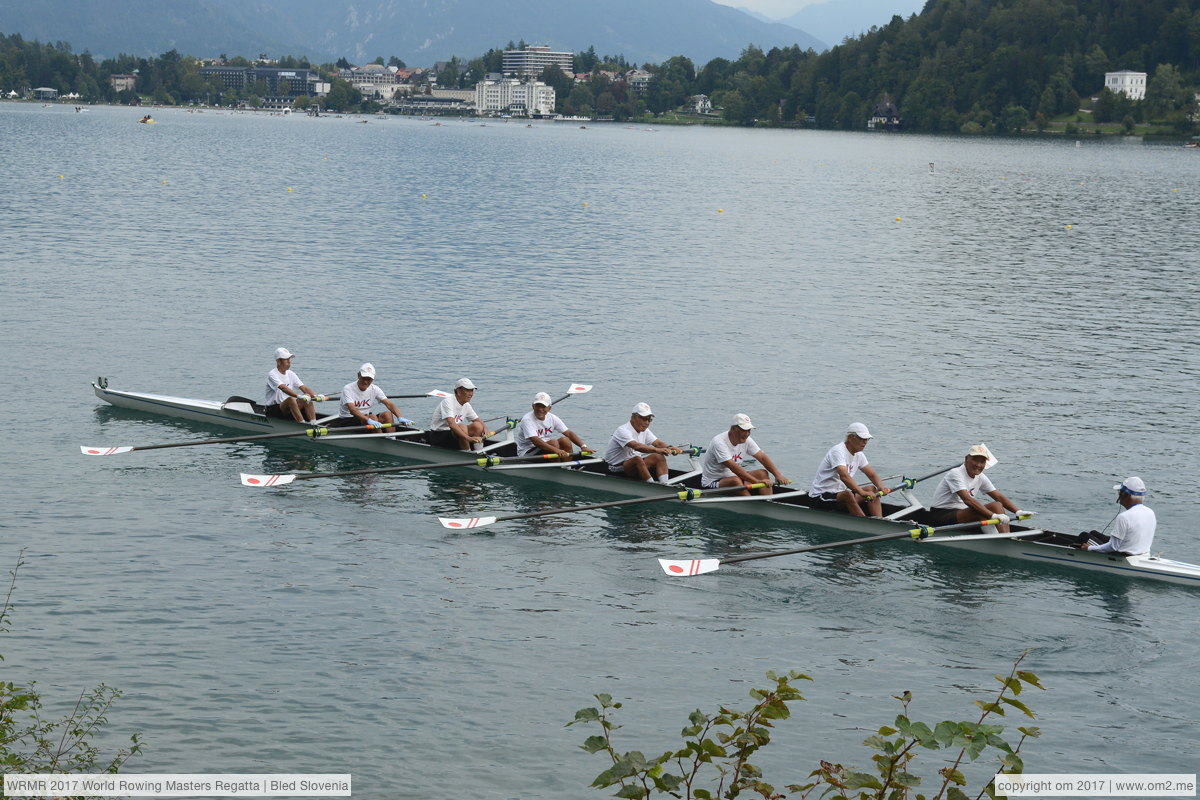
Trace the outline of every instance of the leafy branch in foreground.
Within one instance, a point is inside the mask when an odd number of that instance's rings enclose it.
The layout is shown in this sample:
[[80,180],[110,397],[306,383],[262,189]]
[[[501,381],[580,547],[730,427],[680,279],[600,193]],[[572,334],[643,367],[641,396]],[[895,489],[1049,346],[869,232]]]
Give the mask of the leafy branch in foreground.
[[[749,692],[755,703],[748,712],[721,707],[714,716],[694,710],[681,734],[685,745],[650,760],[640,751],[619,752],[614,743],[613,713],[623,705],[606,694],[594,695],[600,706],[580,709],[568,725],[598,723],[602,733],[588,737],[581,748],[590,753],[605,752],[613,763],[591,783],[596,788],[617,788],[613,796],[640,800],[657,794],[690,800],[732,799],[747,793],[771,800],[792,796],[865,800],[927,800],[928,795],[915,791],[924,781],[912,768],[920,750],[946,751],[949,764],[936,771],[934,800],[968,800],[966,778],[960,768],[965,760],[974,762],[991,749],[999,761],[998,775],[1023,773],[1024,765],[1019,753],[1027,738],[1040,736],[1039,728],[1018,726],[1021,736],[1015,747],[1000,737],[1005,729],[988,718],[1006,715],[1006,706],[1031,718],[1035,715],[1018,697],[1026,686],[1043,689],[1036,674],[1019,668],[1028,651],[1015,660],[1008,676],[995,675],[1002,688],[993,700],[974,702],[982,711],[975,721],[943,721],[932,726],[910,719],[911,691],[895,697],[903,708],[892,724],[881,727],[863,743],[873,751],[874,774],[823,761],[807,777],[809,782],[776,787],[764,780],[761,770],[748,759],[770,743],[774,721],[790,718],[789,702],[805,699],[791,682],[812,679],[795,671],[783,676],[767,672],[771,687]],[[997,798],[990,780],[977,795]]]
[[[0,682],[0,773],[116,773],[127,759],[141,751],[141,734],[132,734],[129,747],[118,750],[106,763],[91,740],[107,722],[107,713],[122,693],[103,684],[88,692],[81,693],[70,715],[58,721],[43,719],[41,698],[33,682],[27,687],[20,687],[11,682]],[[0,609],[0,633],[7,632],[12,607],[11,601],[19,569],[24,565],[22,549],[15,566],[10,572],[11,579],[5,599]],[[18,714],[27,721],[18,720]]]

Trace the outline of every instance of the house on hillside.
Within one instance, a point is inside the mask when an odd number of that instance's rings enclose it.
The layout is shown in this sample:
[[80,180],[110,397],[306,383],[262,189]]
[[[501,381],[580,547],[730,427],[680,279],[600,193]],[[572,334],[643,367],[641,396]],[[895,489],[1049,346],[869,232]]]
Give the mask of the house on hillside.
[[899,114],[898,108],[891,96],[885,93],[880,98],[876,105],[873,115],[868,121],[867,126],[868,130],[876,130],[893,131],[902,129],[903,121]]
[[1105,74],[1104,86],[1114,93],[1124,93],[1130,100],[1142,100],[1145,96],[1147,81],[1147,73],[1123,70]]
[[685,108],[686,113],[699,114],[711,114],[714,110],[710,99],[707,95],[699,94],[688,98]]

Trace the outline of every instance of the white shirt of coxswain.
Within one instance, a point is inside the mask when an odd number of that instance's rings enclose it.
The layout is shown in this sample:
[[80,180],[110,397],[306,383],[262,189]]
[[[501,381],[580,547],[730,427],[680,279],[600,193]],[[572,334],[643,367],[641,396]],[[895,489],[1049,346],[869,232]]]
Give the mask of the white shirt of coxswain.
[[712,439],[702,459],[701,466],[704,485],[709,485],[727,477],[731,477],[735,474],[723,464],[731,460],[744,469],[744,462],[747,455],[755,456],[762,450],[751,437],[739,445],[732,445],[727,430]]
[[968,477],[965,465],[960,465],[948,473],[939,484],[935,493],[931,504],[931,508],[962,509],[968,507],[958,494],[960,490],[966,489],[971,497],[986,503],[986,500],[980,499],[982,495],[994,491],[995,487],[983,471],[973,479]]
[[451,430],[446,419],[451,418],[460,425],[469,423],[479,418],[470,403],[461,403],[452,395],[441,400],[434,412],[430,426],[430,430]]
[[631,423],[627,422],[614,431],[605,453],[604,458],[607,463],[615,467],[620,467],[629,459],[635,457],[643,457],[647,454],[635,450],[628,445],[633,441],[650,447],[657,438],[649,428],[640,433],[636,431]]
[[300,394],[303,383],[296,373],[290,369],[285,373],[280,373],[277,367],[268,372],[264,402],[264,405],[277,405],[285,400],[288,396],[279,387],[285,386]]
[[837,471],[838,466],[845,466],[849,475],[852,479],[857,471],[868,464],[868,460],[863,451],[851,455],[843,440],[833,446],[824,457],[813,480],[809,493],[813,498],[826,493],[836,494],[848,490]]
[[377,385],[373,383],[368,386],[366,390],[360,390],[357,381],[353,381],[345,386],[341,392],[341,402],[339,406],[339,418],[346,418],[354,416],[347,406],[352,406],[357,409],[363,414],[368,414],[370,409],[374,402],[382,402],[386,397],[386,393]]
[[1089,548],[1091,552],[1120,552],[1136,555],[1149,553],[1156,528],[1156,517],[1153,511],[1140,502],[1131,506],[1123,511],[1117,516],[1113,531],[1108,542]]
[[537,437],[544,441],[561,437],[567,430],[565,423],[553,413],[548,412],[543,420],[538,419],[532,410],[523,416],[517,428],[516,441],[518,456],[534,455],[542,451],[530,441],[530,437]]

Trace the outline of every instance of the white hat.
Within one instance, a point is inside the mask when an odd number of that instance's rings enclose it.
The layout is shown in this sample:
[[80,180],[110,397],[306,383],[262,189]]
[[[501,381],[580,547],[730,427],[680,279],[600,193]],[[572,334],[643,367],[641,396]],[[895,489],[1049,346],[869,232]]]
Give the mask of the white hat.
[[865,424],[856,422],[849,425],[847,429],[847,434],[852,434],[861,439],[868,440],[873,438]]
[[751,420],[747,415],[739,413],[734,415],[731,425],[741,428],[744,430],[750,430],[754,429]]
[[455,384],[455,389],[461,388],[471,390],[477,389],[473,382],[466,378],[460,378]]
[[654,416],[651,408],[647,403],[639,402],[633,408],[632,413],[639,416],[645,417]]
[[359,368],[358,375],[361,377],[368,377],[374,379],[376,375],[375,367],[370,363],[365,363]]
[[1132,496],[1139,497],[1144,496],[1146,492],[1146,487],[1144,481],[1139,477],[1129,477],[1119,484],[1113,487],[1113,489]]
[[974,445],[969,448],[966,454],[968,457],[981,456],[986,458],[990,458],[991,454],[986,445],[982,444]]
[[289,359],[293,358],[293,354],[286,348],[282,347],[278,347],[275,351],[274,355],[277,360],[282,359]]
[[549,394],[544,392],[540,392],[534,395],[533,404],[536,405],[543,405],[547,407],[552,405],[552,400]]

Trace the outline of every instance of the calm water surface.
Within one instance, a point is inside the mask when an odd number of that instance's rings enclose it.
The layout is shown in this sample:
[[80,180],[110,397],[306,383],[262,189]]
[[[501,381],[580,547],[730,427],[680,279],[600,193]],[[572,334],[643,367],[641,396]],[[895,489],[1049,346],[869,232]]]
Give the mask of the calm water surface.
[[[8,568],[25,547],[13,629],[0,642],[4,680],[36,679],[54,709],[65,714],[79,689],[104,681],[127,692],[110,719],[113,735],[142,730],[149,747],[129,768],[141,772],[351,772],[359,798],[585,798],[603,763],[576,748],[589,731],[562,727],[598,691],[624,701],[624,749],[667,750],[693,708],[742,703],[767,670],[801,669],[816,680],[763,761],[777,785],[804,777],[819,759],[869,764],[860,740],[898,711],[890,696],[912,689],[919,719],[966,718],[1022,650],[1048,690],[1028,699],[1046,735],[1027,752],[1029,772],[1197,772],[1197,591],[1058,572],[1035,565],[888,544],[756,562],[686,582],[663,579],[655,557],[750,552],[831,539],[823,530],[660,507],[603,510],[464,533],[444,531],[434,518],[604,501],[607,496],[447,472],[306,483],[266,493],[241,488],[236,473],[368,467],[373,459],[284,444],[169,449],[100,460],[78,456],[78,444],[145,444],[201,438],[218,430],[101,407],[87,383],[102,374],[117,388],[214,399],[259,394],[276,345],[294,350],[296,371],[318,391],[336,391],[369,359],[389,393],[423,392],[471,375],[484,416],[523,413],[533,393],[587,381],[597,388],[555,409],[590,442],[602,443],[638,400],[652,404],[661,438],[703,444],[738,410],[755,418],[757,439],[791,477],[805,481],[850,420],[866,421],[876,436],[868,453],[882,474],[919,475],[956,462],[969,444],[985,440],[1000,458],[992,480],[1049,528],[1102,529],[1117,511],[1109,486],[1132,473],[1146,478],[1160,522],[1156,550],[1200,562],[1197,290],[1194,286],[1200,190],[1196,152],[1133,142],[1036,142],[764,131],[260,116],[159,110],[157,126],[134,124],[143,111],[0,104],[1,332],[13,420],[5,445],[0,561]],[[409,416],[427,418],[430,402],[404,401]]]

